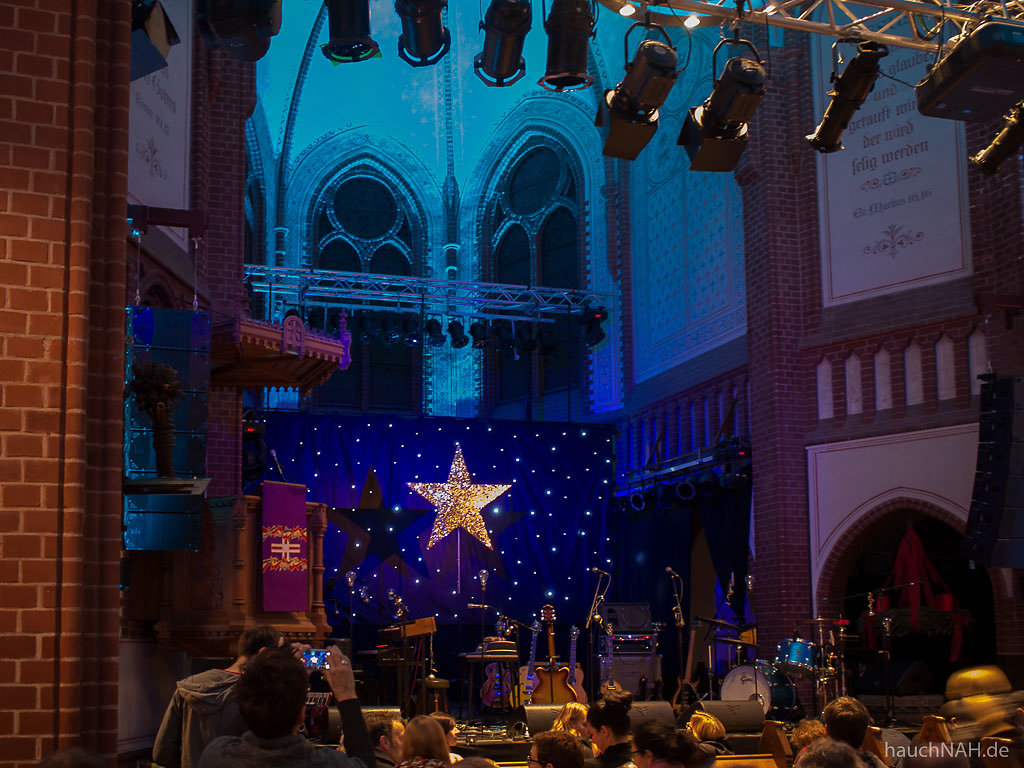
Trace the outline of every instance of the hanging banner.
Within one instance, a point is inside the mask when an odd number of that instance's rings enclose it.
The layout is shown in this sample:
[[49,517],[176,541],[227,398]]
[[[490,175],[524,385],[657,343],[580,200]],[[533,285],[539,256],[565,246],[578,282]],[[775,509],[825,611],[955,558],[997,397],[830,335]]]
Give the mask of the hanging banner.
[[306,487],[302,485],[274,482],[263,482],[262,533],[263,610],[277,612],[305,612],[309,606],[308,571],[308,537],[306,525]]

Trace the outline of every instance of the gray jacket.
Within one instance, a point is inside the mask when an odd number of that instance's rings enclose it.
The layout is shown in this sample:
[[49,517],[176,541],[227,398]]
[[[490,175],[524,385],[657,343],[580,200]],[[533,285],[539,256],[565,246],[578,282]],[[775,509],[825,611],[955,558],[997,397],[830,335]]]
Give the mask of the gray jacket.
[[166,711],[154,744],[152,761],[165,768],[197,768],[201,754],[207,745],[219,736],[237,736],[249,730],[237,706],[234,687],[240,675],[215,668],[187,678],[179,682]]

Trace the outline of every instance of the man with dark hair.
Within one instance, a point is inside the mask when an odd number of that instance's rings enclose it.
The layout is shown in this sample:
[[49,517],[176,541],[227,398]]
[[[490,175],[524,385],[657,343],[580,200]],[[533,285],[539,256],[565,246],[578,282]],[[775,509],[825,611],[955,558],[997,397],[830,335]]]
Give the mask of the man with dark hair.
[[347,754],[330,748],[316,747],[298,732],[304,720],[308,686],[307,670],[288,648],[275,649],[261,654],[246,666],[236,687],[239,708],[250,728],[241,736],[221,736],[210,743],[200,758],[199,768],[274,768],[376,768],[374,751],[355,693],[355,681],[350,662],[337,647],[331,646],[323,673],[337,701]]
[[386,712],[373,712],[366,717],[366,724],[374,750],[377,768],[393,768],[401,761],[402,743],[404,732],[404,726],[402,722]]
[[858,757],[857,751],[848,744],[844,742],[829,738],[817,739],[806,747],[800,754],[793,768],[863,768],[862,764]]
[[528,761],[528,768],[583,768],[584,759],[579,740],[572,734],[566,731],[548,731],[537,734],[534,738]]
[[822,717],[827,736],[831,739],[847,744],[857,752],[861,761],[869,768],[884,768],[884,764],[875,756],[862,750],[863,745],[871,719],[867,709],[860,701],[851,697],[840,697],[826,704]]
[[235,696],[235,686],[242,668],[266,648],[275,648],[283,642],[280,633],[271,626],[261,626],[244,631],[238,640],[236,660],[227,669],[212,669],[189,677],[178,682],[156,737],[152,754],[152,762],[164,768],[196,768],[204,748],[215,738],[222,735],[242,735],[248,728],[239,711]]

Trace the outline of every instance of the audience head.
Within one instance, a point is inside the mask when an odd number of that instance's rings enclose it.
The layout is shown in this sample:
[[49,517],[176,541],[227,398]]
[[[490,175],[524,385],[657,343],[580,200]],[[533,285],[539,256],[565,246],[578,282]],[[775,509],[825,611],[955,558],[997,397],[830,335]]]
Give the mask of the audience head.
[[840,697],[828,703],[823,712],[822,718],[828,737],[845,743],[857,750],[861,749],[871,719],[866,707],[859,701],[851,697]]
[[693,713],[688,723],[688,727],[695,738],[699,741],[722,741],[726,736],[726,729],[720,720],[712,714],[698,710]]
[[794,768],[864,768],[856,750],[848,744],[831,738],[824,738],[813,742],[799,755]]
[[370,737],[375,749],[379,749],[387,754],[396,762],[401,761],[403,736],[405,728],[402,722],[386,712],[374,712],[366,716],[365,720]]
[[449,747],[455,746],[457,742],[458,731],[455,719],[450,715],[443,712],[437,711],[430,714],[429,716],[437,720],[442,727],[445,735],[446,741]]
[[496,762],[481,756],[472,756],[465,758],[459,762],[460,768],[499,768]]
[[818,740],[826,737],[825,727],[820,720],[805,718],[798,722],[791,735],[790,740],[793,751],[797,753],[811,743]]
[[282,642],[282,634],[272,626],[261,626],[245,630],[239,638],[237,646],[237,656],[250,659],[266,648],[278,648]]
[[60,749],[50,754],[39,763],[39,768],[107,768],[107,762],[93,750],[77,746]]
[[537,734],[533,739],[529,762],[531,768],[583,768],[584,759],[579,740],[569,732],[553,730]]
[[406,726],[402,741],[402,761],[416,758],[437,760],[447,763],[451,763],[451,756],[443,728],[438,720],[429,716],[420,715],[411,719]]
[[588,711],[588,707],[584,704],[577,702],[567,702],[561,709],[556,717],[551,730],[557,732],[566,731],[574,734],[578,736],[582,735],[586,723]]
[[239,708],[251,731],[260,738],[276,738],[295,732],[303,719],[308,687],[306,668],[287,648],[274,648],[258,654],[246,665],[235,687]]
[[713,754],[707,753],[702,749],[693,735],[685,731],[678,731],[673,724],[658,720],[648,720],[639,724],[632,733],[633,753],[633,761],[638,768],[649,768],[655,762],[673,765],[687,765],[701,764],[713,758]]
[[603,752],[608,746],[623,742],[630,731],[630,723],[629,712],[632,700],[631,694],[627,692],[607,694],[588,710],[586,720],[591,737],[595,746]]

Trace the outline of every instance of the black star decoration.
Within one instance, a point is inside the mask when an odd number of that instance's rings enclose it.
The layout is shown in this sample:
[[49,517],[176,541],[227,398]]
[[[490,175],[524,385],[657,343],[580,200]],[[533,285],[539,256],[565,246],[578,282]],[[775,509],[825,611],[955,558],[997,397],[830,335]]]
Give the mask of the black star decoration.
[[343,567],[349,563],[356,565],[373,565],[372,558],[376,557],[380,565],[389,561],[404,576],[411,570],[425,577],[425,572],[417,559],[420,555],[418,547],[406,557],[402,551],[398,536],[430,512],[421,510],[385,507],[374,469],[371,467],[367,473],[358,508],[330,508],[327,513],[328,520],[349,534],[349,546],[344,558]]

